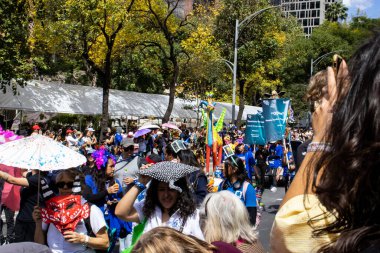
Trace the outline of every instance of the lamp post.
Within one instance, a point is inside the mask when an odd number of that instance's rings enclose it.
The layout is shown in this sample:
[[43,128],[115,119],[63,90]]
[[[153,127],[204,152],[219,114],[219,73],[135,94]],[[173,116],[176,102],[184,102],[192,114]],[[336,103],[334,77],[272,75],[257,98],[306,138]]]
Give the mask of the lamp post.
[[234,70],[234,64],[232,62],[225,59],[221,59],[223,58],[219,59],[219,60],[224,62],[231,71],[233,74]]
[[237,69],[237,53],[238,49],[239,29],[245,28],[244,27],[244,26],[251,22],[255,17],[266,11],[270,9],[281,7],[283,5],[275,5],[277,6],[273,6],[262,9],[252,14],[247,17],[242,21],[241,20],[240,24],[238,19],[236,19],[235,29],[234,48],[234,53],[233,74],[233,87],[232,108],[232,120],[234,124],[235,122],[235,114],[236,94],[236,89]]
[[335,51],[332,51],[323,55],[319,57],[315,60],[311,59],[310,72],[310,77],[312,77],[313,76],[314,66],[318,65],[321,61],[322,60],[327,56],[340,52],[344,51],[346,50],[339,50]]

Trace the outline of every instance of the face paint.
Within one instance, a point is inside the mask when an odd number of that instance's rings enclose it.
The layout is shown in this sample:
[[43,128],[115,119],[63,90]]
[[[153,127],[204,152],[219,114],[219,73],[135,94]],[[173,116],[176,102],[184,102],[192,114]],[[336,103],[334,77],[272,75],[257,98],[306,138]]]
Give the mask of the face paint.
[[81,195],[66,195],[64,196],[57,196],[52,198],[45,202],[46,208],[41,208],[41,214],[43,222],[48,223],[52,223],[62,234],[66,231],[74,231],[79,221],[88,218],[90,213],[90,209],[88,204],[81,205]]

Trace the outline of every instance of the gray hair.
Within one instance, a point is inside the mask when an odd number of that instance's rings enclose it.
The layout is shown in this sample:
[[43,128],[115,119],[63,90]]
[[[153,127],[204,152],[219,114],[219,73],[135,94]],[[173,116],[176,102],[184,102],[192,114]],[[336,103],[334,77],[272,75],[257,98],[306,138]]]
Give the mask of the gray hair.
[[201,205],[200,212],[200,218],[201,216],[200,224],[206,240],[207,242],[222,241],[228,243],[235,243],[238,239],[242,239],[251,244],[257,241],[257,234],[253,227],[250,223],[249,216],[247,209],[241,200],[231,192],[225,190],[216,193],[208,194]]

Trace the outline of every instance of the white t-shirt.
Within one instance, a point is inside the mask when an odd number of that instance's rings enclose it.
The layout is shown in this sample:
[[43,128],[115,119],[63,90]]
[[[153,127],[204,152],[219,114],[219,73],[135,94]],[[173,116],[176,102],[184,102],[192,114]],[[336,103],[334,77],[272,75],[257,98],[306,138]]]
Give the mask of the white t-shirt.
[[[43,231],[48,230],[47,235],[47,243],[49,247],[53,253],[61,253],[84,252],[86,253],[95,252],[94,250],[85,247],[81,244],[67,242],[57,228],[52,224],[42,223],[42,227]],[[107,226],[102,211],[95,205],[91,205],[90,214],[90,223],[94,234],[98,234],[99,230]],[[78,223],[76,227],[75,232],[80,233],[87,234],[87,230],[85,224],[83,220]]]
[[[175,229],[179,231],[182,225],[182,220],[177,211],[171,216],[167,222],[163,223],[162,220],[162,212],[160,208],[156,205],[155,211],[151,218],[147,222],[144,229],[144,233],[149,231],[154,228],[164,226],[169,227]],[[183,228],[182,232],[187,235],[191,235],[196,237],[204,241],[204,237],[199,224],[199,210],[197,209],[191,216],[189,216]],[[134,207],[138,214],[140,222],[142,222],[145,218],[142,210],[145,203],[145,199],[141,201],[134,203]]]
[[68,147],[74,147],[76,146],[78,142],[77,140],[73,138],[74,137],[70,135],[65,137],[68,144]]

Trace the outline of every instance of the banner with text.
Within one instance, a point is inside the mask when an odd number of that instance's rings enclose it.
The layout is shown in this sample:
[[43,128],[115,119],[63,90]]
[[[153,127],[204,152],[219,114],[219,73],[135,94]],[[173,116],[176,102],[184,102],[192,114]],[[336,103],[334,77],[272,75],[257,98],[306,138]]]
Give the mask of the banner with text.
[[245,132],[245,136],[244,143],[246,144],[250,144],[265,145],[266,143],[265,139],[264,118],[261,112],[260,112],[256,114],[248,114],[247,117],[247,123]]
[[290,100],[288,99],[265,99],[262,104],[263,112],[263,116],[265,120],[264,126],[265,130],[265,137],[267,142],[281,140],[284,138],[286,127],[286,122]]

